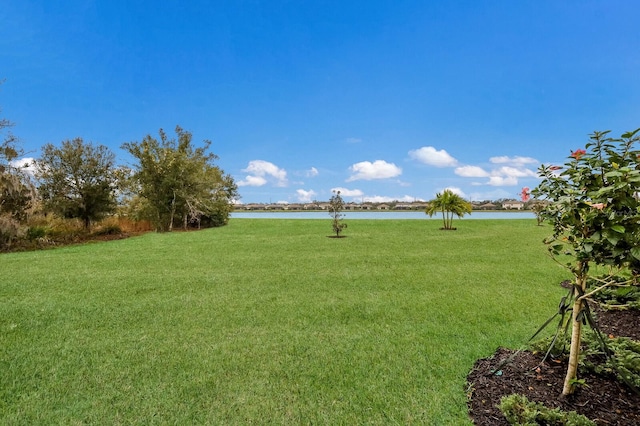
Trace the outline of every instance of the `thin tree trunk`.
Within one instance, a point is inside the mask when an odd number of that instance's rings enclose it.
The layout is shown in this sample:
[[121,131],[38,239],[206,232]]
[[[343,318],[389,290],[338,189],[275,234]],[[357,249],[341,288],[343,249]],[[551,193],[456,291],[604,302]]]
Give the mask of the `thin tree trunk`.
[[170,216],[169,229],[168,227],[169,232],[172,232],[174,218],[175,212],[175,203],[176,195],[175,197],[175,192],[174,190],[173,197],[171,204],[171,209]]
[[574,293],[575,300],[572,315],[572,329],[569,362],[564,383],[562,394],[566,396],[571,394],[575,391],[574,381],[577,377],[578,362],[580,353],[581,337],[582,321],[578,320],[578,316],[582,310],[583,302],[579,297],[586,292],[586,274],[585,272],[586,266],[583,262],[579,262],[578,267],[580,272],[576,279],[576,287]]

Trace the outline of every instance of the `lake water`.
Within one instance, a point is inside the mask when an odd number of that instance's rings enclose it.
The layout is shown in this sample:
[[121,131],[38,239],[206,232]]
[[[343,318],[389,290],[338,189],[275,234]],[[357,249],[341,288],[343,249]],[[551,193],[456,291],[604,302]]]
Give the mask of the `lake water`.
[[[348,211],[344,211],[344,220],[359,219],[401,219],[424,220],[442,220],[441,214],[435,215],[431,218],[422,211],[360,211],[356,212]],[[231,213],[231,218],[262,219],[330,219],[329,212],[311,211],[295,211],[287,212],[279,211],[241,212],[235,211]],[[455,217],[455,220],[486,219],[535,219],[534,213],[530,212],[519,212],[494,211],[490,212],[473,212],[469,215],[464,216],[462,219]]]

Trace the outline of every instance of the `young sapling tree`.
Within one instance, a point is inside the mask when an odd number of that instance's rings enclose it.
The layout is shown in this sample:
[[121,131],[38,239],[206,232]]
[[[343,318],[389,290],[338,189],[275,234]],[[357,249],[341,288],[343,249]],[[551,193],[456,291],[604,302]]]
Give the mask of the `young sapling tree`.
[[343,217],[346,216],[342,212],[344,208],[344,202],[341,196],[339,191],[334,190],[333,193],[334,195],[330,198],[329,203],[329,213],[332,219],[332,227],[335,234],[336,238],[339,238],[341,233],[347,226],[347,224],[343,222]]

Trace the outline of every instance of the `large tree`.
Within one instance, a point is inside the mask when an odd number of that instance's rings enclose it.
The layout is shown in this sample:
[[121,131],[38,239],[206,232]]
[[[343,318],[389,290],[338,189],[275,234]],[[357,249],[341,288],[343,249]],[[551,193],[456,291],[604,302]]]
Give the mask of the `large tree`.
[[18,139],[10,132],[10,128],[13,127],[13,123],[6,118],[0,118],[0,214],[15,220],[20,220],[24,219],[27,210],[31,204],[33,194],[28,177],[23,172],[24,167],[16,163],[16,159],[24,154],[18,145]]
[[19,145],[18,139],[12,134],[11,129],[14,125],[10,120],[0,117],[0,247],[9,244],[19,235],[23,223],[27,217],[28,211],[32,208],[34,200],[34,189],[27,173],[25,173],[23,165],[17,163],[17,159],[24,154]]
[[148,135],[140,142],[123,143],[123,148],[139,161],[134,166],[134,173],[132,177],[137,195],[142,199],[140,204],[144,213],[160,231],[171,231],[177,223],[186,228],[191,223],[199,225],[218,226],[227,224],[232,207],[232,202],[237,196],[237,187],[232,177],[226,174],[214,163],[218,158],[215,154],[207,152],[211,141],[204,141],[204,146],[197,148],[193,146],[191,133],[177,126],[175,130],[178,139],[170,138],[161,128],[159,132],[160,140]]
[[442,212],[443,224],[443,230],[453,230],[452,222],[454,215],[460,218],[467,214],[471,213],[472,209],[471,203],[467,202],[457,194],[447,188],[441,193],[436,193],[436,198],[430,201],[425,211],[430,217],[439,212]]
[[115,155],[104,145],[95,146],[90,143],[85,143],[81,137],[76,139],[63,141],[61,146],[57,147],[51,144],[46,144],[42,149],[42,157],[35,161],[36,169],[35,175],[39,183],[38,189],[44,203],[45,209],[68,218],[79,218],[83,220],[86,230],[90,229],[92,221],[98,220],[115,210],[116,204],[115,196],[117,188],[117,170],[115,162]]

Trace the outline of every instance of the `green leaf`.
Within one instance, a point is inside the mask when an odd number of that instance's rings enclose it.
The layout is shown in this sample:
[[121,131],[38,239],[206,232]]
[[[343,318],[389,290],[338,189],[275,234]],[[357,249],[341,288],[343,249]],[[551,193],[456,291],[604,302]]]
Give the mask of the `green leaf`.
[[620,233],[625,233],[625,227],[621,225],[612,225],[611,228],[614,231]]
[[617,235],[613,234],[609,234],[605,236],[607,237],[606,238],[609,243],[615,246],[620,240],[620,239]]
[[632,256],[637,259],[640,260],[640,247],[635,247],[630,250]]

